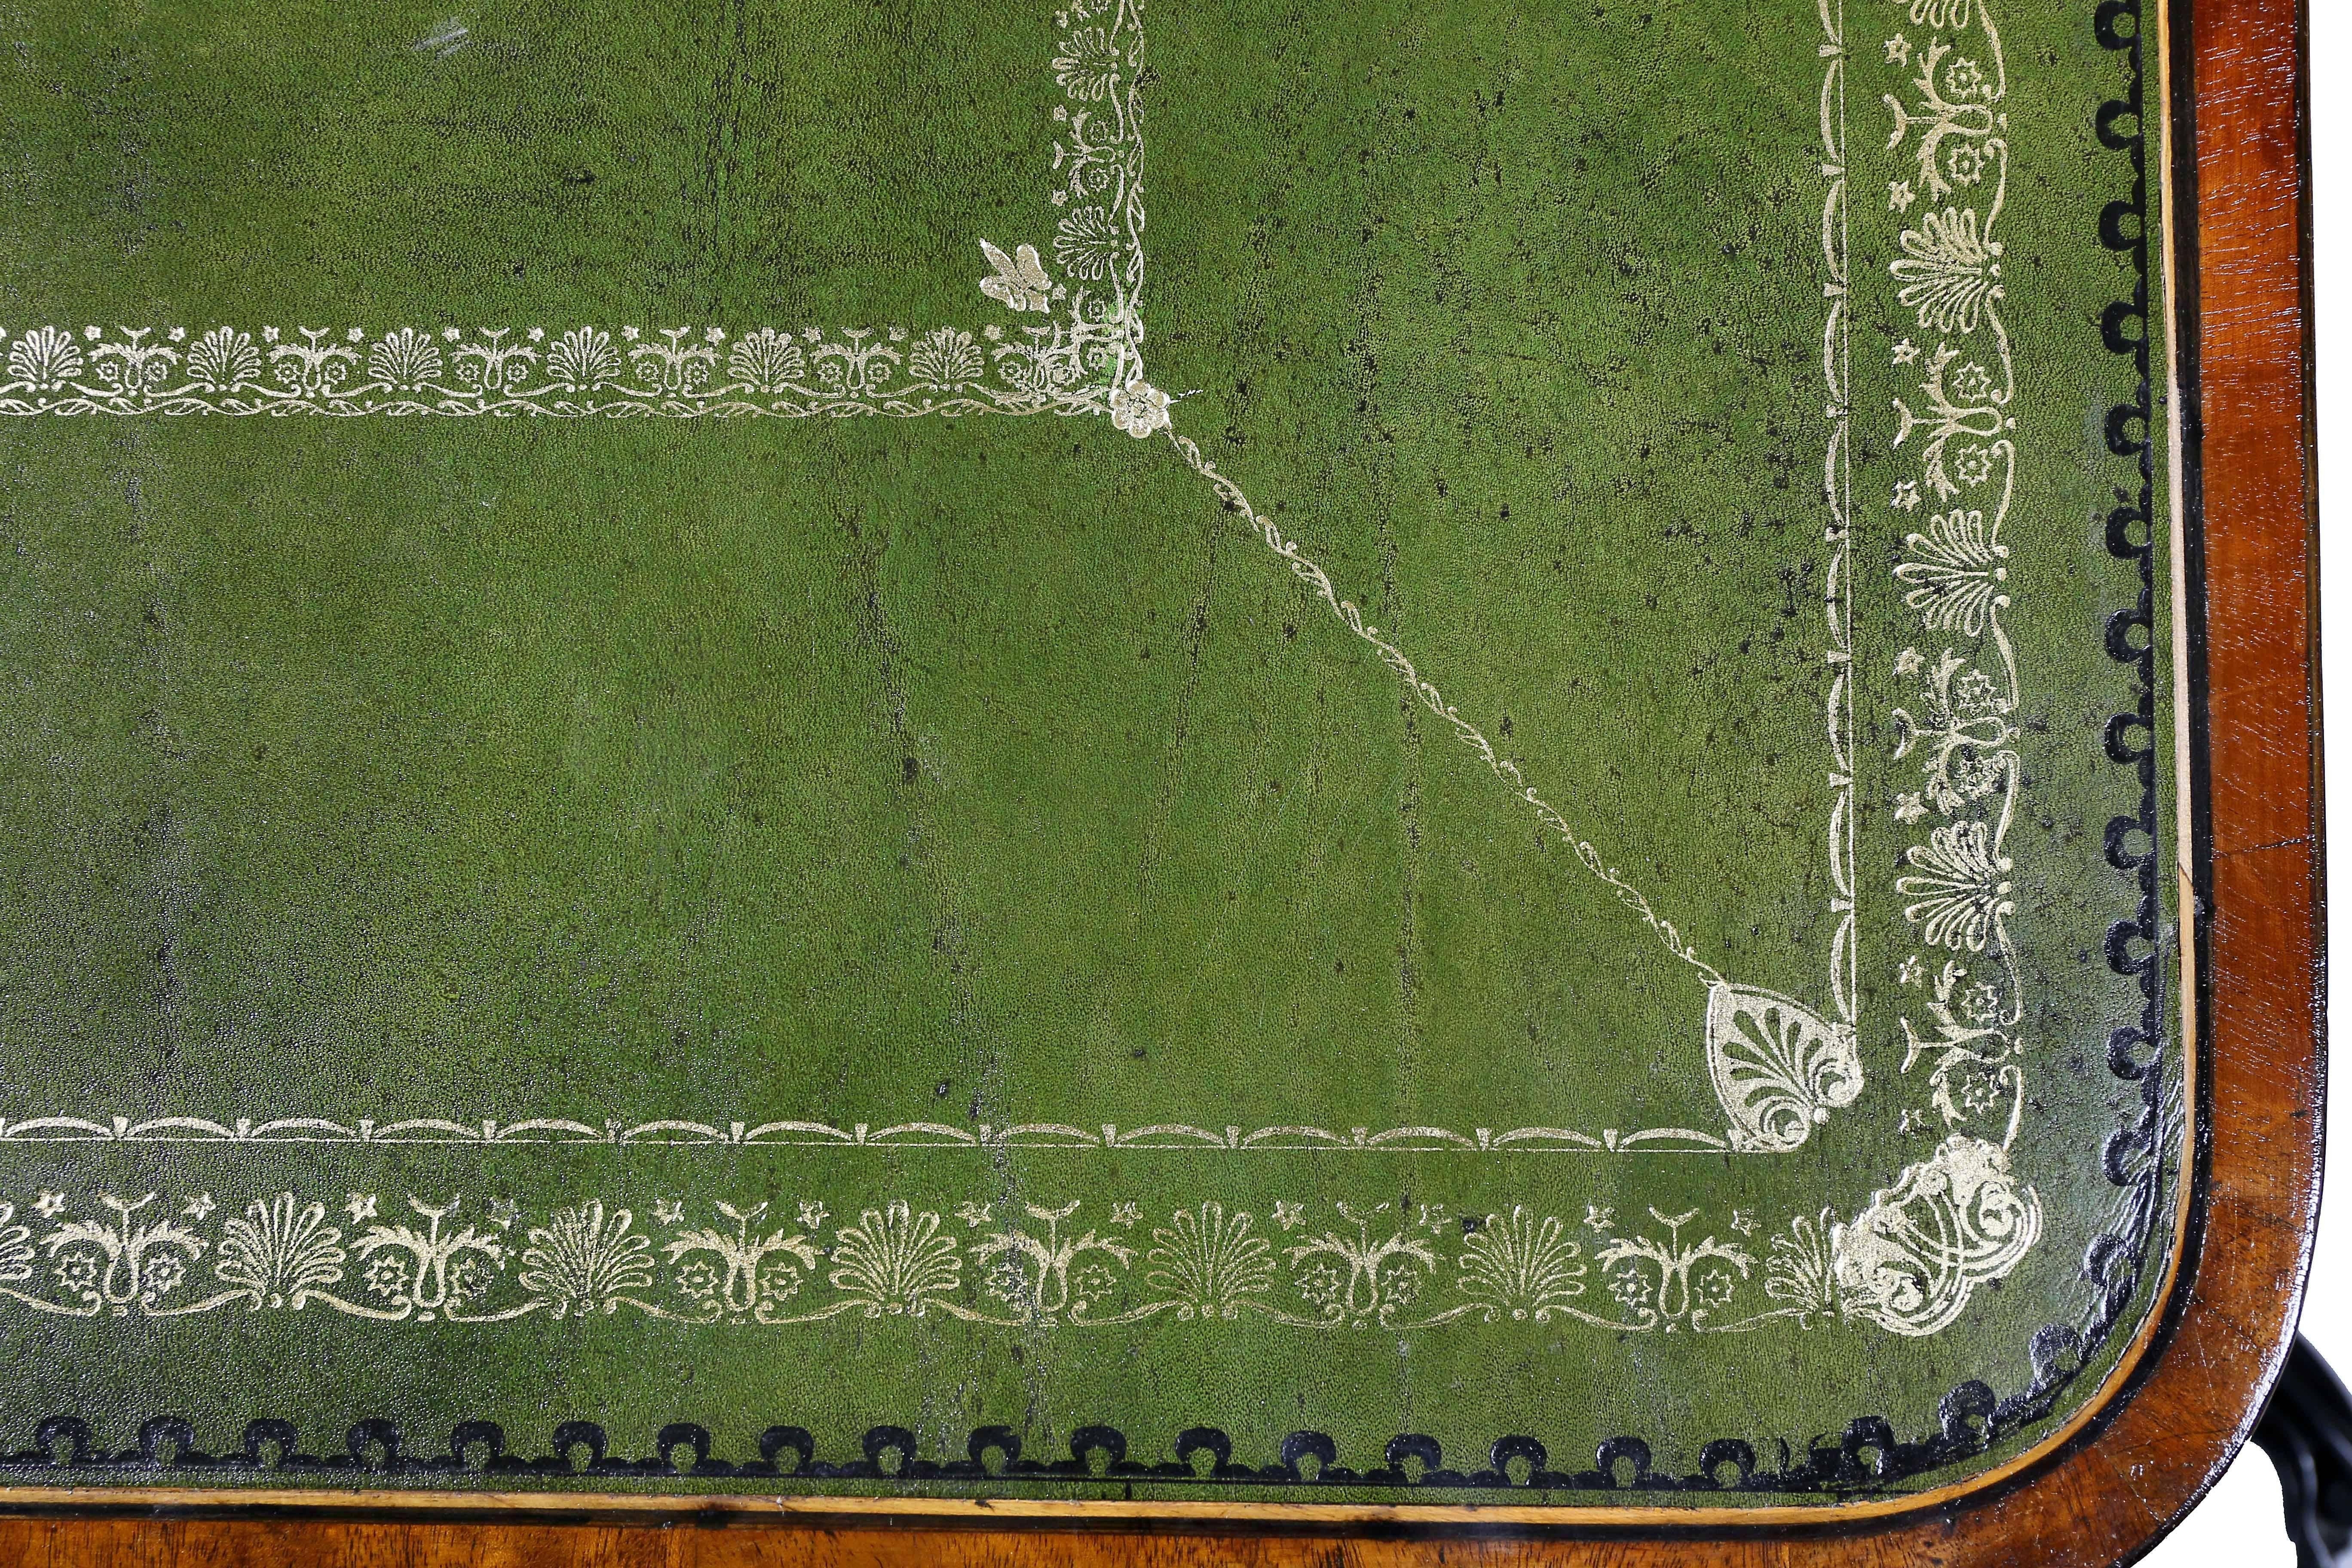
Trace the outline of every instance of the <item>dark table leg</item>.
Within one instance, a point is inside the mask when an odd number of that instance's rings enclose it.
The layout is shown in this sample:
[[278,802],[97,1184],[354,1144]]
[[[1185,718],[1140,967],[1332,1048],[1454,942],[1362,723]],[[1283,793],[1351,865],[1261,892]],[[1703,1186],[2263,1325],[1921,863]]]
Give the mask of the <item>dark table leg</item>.
[[2282,1481],[2287,1532],[2295,1542],[2300,1568],[2352,1568],[2352,1403],[2343,1384],[2308,1341],[2298,1336],[2268,1408],[2254,1431],[2253,1440],[2268,1454]]

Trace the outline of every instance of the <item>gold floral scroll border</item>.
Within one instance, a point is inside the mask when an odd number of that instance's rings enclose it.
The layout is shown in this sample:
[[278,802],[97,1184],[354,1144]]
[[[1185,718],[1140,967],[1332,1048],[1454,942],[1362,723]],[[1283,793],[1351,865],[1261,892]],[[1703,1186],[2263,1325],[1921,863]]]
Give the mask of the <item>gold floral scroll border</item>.
[[[265,1190],[239,1205],[196,1185],[127,1198],[105,1190],[37,1190],[0,1204],[0,1310],[75,1319],[310,1311],[388,1324],[488,1323],[537,1315],[782,1330],[848,1316],[904,1321],[930,1318],[1066,1331],[1120,1327],[1163,1316],[1215,1329],[1433,1331],[1577,1323],[1612,1332],[1748,1332],[1774,1323],[1803,1331],[1853,1321],[1911,1335],[1937,1331],[1956,1318],[1999,1248],[1986,1245],[1916,1294],[1885,1290],[1870,1255],[1843,1251],[1832,1216],[1798,1214],[1768,1229],[1754,1210],[1636,1214],[1590,1202],[1580,1215],[1454,1204],[1275,1198],[1259,1212],[1197,1194],[1176,1200],[1139,1178],[1134,1196],[1014,1203],[998,1194],[955,1203],[866,1191],[731,1203],[650,1192],[573,1195],[542,1211],[498,1194]],[[1979,1228],[1978,1216],[2019,1201],[1990,1147],[1957,1138],[1939,1153],[1928,1211],[1948,1234]],[[1890,1217],[1903,1218],[1906,1200],[1881,1194]]]

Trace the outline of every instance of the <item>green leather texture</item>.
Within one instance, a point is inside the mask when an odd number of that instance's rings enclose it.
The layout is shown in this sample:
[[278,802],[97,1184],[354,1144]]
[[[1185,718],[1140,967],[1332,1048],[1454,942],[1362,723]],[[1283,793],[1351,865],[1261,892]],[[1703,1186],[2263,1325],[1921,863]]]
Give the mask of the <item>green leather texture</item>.
[[2156,153],[2107,105],[2153,94],[2128,8],[1970,0],[1598,0],[1594,5],[934,0],[76,5],[33,0],[0,60],[0,1480],[1297,1499],[1748,1506],[1952,1483],[2025,1449],[2092,1400],[2148,1311],[2168,1253],[2187,1111],[2177,1031],[2172,579]]

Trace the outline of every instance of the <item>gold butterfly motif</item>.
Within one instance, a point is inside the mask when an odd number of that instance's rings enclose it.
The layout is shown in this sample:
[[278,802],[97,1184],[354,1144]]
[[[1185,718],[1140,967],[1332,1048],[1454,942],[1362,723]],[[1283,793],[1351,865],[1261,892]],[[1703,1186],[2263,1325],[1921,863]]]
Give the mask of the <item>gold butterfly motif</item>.
[[1048,278],[1035,247],[1023,242],[1011,256],[983,237],[979,243],[987,260],[996,270],[994,275],[980,280],[981,291],[1014,310],[1047,311],[1059,290]]

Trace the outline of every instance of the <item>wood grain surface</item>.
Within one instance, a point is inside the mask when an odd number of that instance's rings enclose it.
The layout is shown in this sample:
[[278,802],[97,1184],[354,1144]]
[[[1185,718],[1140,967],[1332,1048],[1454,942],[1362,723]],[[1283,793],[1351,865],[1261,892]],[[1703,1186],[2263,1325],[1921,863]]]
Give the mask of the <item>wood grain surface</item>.
[[2201,490],[2204,562],[2202,635],[2210,842],[2205,1030],[2198,1074],[2204,1128],[2186,1258],[2156,1344],[2104,1418],[2048,1461],[1998,1485],[1919,1512],[1827,1526],[1752,1527],[1741,1534],[1654,1536],[1460,1527],[1440,1533],[1333,1533],[1330,1524],[952,1528],[883,1519],[821,1526],[740,1513],[723,1521],[593,1522],[550,1518],[169,1515],[162,1509],[78,1516],[58,1509],[0,1520],[0,1567],[174,1568],[249,1562],[443,1568],[699,1568],[703,1565],[1148,1565],[1625,1564],[2105,1564],[2134,1555],[2200,1498],[2244,1441],[2287,1352],[2315,1215],[2324,1080],[2314,484],[2310,424],[2303,34],[2296,0],[2199,0],[2176,34],[2189,45],[2174,87],[2195,100],[2178,199],[2195,220],[2177,285],[2194,315],[2182,365],[2192,387],[2189,494]]

